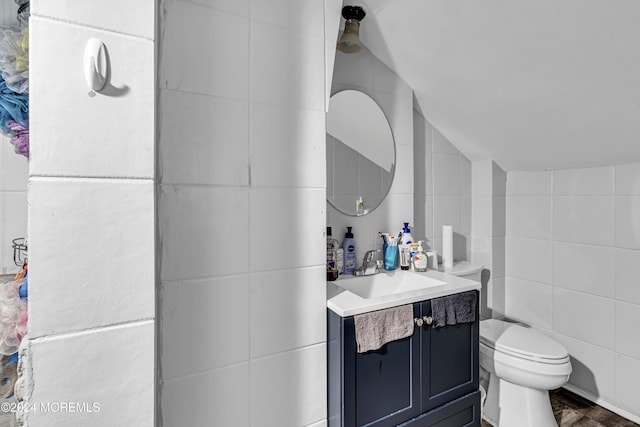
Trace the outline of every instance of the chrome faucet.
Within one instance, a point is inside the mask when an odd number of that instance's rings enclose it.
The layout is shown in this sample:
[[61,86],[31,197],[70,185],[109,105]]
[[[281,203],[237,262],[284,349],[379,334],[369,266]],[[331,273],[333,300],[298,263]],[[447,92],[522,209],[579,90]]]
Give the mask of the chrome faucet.
[[365,253],[363,260],[362,266],[356,270],[355,276],[363,276],[376,274],[380,272],[380,269],[383,265],[383,261],[380,259],[376,259],[376,255],[382,251],[380,250],[370,250]]

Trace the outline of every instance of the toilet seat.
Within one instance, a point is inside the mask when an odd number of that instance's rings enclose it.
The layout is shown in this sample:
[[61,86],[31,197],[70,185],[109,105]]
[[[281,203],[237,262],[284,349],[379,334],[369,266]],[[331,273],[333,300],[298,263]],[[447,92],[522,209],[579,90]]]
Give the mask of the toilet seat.
[[550,364],[565,364],[570,360],[567,350],[561,345],[552,339],[535,330],[516,324],[496,319],[488,319],[480,322],[480,343],[497,352],[509,355],[514,357],[539,363]]

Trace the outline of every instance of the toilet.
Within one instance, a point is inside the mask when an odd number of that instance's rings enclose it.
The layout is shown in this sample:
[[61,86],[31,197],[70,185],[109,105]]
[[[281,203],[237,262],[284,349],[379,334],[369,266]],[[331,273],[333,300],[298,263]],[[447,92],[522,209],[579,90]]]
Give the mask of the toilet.
[[[480,320],[479,362],[481,369],[488,373],[488,388],[482,416],[496,427],[557,427],[550,403],[548,391],[562,386],[567,382],[572,371],[570,359],[567,349],[551,338],[535,330],[518,324],[496,319]],[[467,265],[455,272],[447,272],[480,282],[480,273]]]
[[480,366],[490,372],[489,385],[483,413],[486,420],[496,426],[503,427],[517,426],[522,427],[553,427],[557,426],[551,407],[548,392],[563,385],[567,382],[572,369],[568,352],[564,346],[537,331],[517,324],[495,319],[488,319],[480,322]]

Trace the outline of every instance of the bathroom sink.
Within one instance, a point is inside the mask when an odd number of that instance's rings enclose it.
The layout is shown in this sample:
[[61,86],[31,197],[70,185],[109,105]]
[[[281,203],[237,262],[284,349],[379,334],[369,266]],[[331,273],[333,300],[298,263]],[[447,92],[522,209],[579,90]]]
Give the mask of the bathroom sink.
[[343,276],[337,280],[327,282],[327,307],[335,313],[342,317],[346,317],[406,304],[429,300],[430,299],[470,290],[479,290],[481,286],[479,282],[432,270],[423,273],[397,270],[391,272],[387,271],[368,276]]
[[386,272],[368,276],[358,276],[343,278],[335,282],[335,285],[345,290],[352,292],[362,298],[370,299],[407,292],[418,291],[428,288],[440,286],[445,286],[445,282],[420,274],[407,271],[398,271],[396,272]]

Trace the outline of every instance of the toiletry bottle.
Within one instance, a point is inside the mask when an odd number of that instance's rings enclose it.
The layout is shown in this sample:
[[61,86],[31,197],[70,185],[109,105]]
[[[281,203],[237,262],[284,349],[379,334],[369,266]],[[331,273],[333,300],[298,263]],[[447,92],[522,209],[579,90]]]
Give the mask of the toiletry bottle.
[[[404,270],[409,270],[411,265],[411,261],[416,250],[411,248],[410,244],[415,242],[410,232],[409,226],[409,222],[404,222],[403,229],[400,234],[401,235],[401,239],[399,243],[400,258],[401,264],[401,268]],[[403,256],[402,254],[405,244],[408,248],[407,262],[406,269],[403,265]]]
[[423,249],[422,245],[423,241],[420,241],[416,252],[414,255],[414,268],[416,272],[423,272],[427,271],[427,256]]
[[356,268],[356,243],[352,231],[352,227],[347,227],[347,231],[345,234],[345,238],[343,243],[344,257],[344,274],[355,274]]

